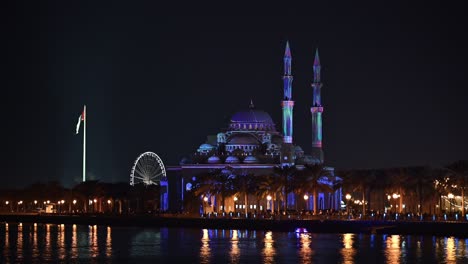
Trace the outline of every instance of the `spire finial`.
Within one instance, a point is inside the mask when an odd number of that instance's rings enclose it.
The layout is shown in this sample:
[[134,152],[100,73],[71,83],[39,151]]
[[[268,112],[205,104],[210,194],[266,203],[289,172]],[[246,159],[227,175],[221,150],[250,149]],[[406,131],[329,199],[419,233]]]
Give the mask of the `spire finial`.
[[284,57],[291,58],[291,54],[289,45],[289,41],[287,41],[285,50],[285,54]]
[[314,63],[314,66],[320,66],[320,61],[319,57],[318,48],[316,48]]
[[251,98],[249,108],[251,109],[255,108],[254,104],[252,99]]

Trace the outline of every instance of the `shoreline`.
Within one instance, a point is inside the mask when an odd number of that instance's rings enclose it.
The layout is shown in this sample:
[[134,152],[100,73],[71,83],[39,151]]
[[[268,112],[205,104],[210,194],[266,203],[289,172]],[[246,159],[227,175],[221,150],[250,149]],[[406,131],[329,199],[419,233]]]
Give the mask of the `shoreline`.
[[90,225],[124,226],[139,227],[158,227],[181,228],[222,229],[254,230],[265,231],[295,232],[298,229],[304,232],[317,233],[353,233],[398,235],[422,235],[445,236],[453,236],[461,238],[468,238],[468,221],[462,221],[441,222],[433,221],[401,221],[369,220],[310,220],[288,219],[281,220],[263,219],[219,218],[209,218],[178,216],[122,215],[117,216],[111,215],[49,215],[27,214],[0,214],[0,221],[10,223],[14,222],[31,223],[67,224]]

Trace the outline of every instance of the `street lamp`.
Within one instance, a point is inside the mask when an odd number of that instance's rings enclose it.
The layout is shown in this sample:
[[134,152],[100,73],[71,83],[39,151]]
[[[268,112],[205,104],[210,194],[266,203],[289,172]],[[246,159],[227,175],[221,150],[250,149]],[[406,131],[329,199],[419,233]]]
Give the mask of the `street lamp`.
[[73,205],[73,213],[75,213],[75,206],[77,202],[77,200],[75,199],[72,201]]
[[238,199],[235,195],[233,199],[234,203],[234,212],[238,211],[236,210],[237,208],[236,207],[236,203],[238,200]]
[[345,199],[346,197],[347,202],[346,203],[347,213],[349,216],[349,200],[353,197],[349,194],[350,193],[346,194]]
[[111,206],[112,202],[109,198],[107,201],[107,203],[109,207],[109,210],[112,214],[113,209],[112,211],[112,204]]
[[203,205],[204,210],[204,214],[206,214],[206,204],[208,200],[208,197],[206,196],[203,198],[204,202],[204,207]]
[[397,206],[396,203],[396,199],[401,195],[394,193],[393,192],[392,197],[395,201],[395,213],[397,213],[397,209],[396,211]]
[[449,193],[448,195],[450,206],[450,214],[452,214],[452,204],[454,196],[453,193]]
[[306,208],[304,209],[308,210],[308,201],[309,197],[306,193],[303,197],[305,201],[306,207],[305,205]]
[[267,195],[266,199],[267,198],[268,207],[266,208],[270,208],[270,211],[273,212],[272,208],[271,207],[271,203],[270,202],[272,198],[271,195]]

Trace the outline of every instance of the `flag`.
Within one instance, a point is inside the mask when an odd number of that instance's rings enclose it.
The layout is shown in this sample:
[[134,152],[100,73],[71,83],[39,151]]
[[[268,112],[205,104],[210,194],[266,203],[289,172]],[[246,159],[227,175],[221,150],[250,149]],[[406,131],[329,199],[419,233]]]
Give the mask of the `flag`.
[[76,126],[76,134],[80,133],[79,132],[79,128],[80,128],[81,121],[84,121],[85,119],[85,114],[84,109],[82,113],[80,116],[79,116],[77,125]]

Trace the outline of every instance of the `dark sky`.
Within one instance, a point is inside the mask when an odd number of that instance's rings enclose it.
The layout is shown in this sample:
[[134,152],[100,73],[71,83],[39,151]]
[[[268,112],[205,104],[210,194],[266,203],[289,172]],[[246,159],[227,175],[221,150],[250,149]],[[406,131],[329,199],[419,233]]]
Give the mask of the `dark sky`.
[[176,165],[183,155],[193,152],[210,135],[225,127],[231,113],[247,108],[251,97],[257,107],[270,113],[279,128],[281,127],[282,65],[285,43],[289,40],[293,57],[294,141],[309,153],[311,149],[311,126],[310,119],[312,68],[315,48],[319,48],[322,65],[323,132],[326,165],[338,168],[376,168],[413,165],[440,166],[456,160],[468,158],[468,108],[466,15],[461,6],[423,5],[400,5],[393,2],[374,4],[357,4],[353,0],[324,5],[322,1],[304,6],[273,5],[245,6],[224,3],[219,6],[186,5],[164,6],[154,1],[143,2],[59,1],[53,4],[40,0],[25,4],[14,0],[15,6],[6,7],[3,37],[6,69],[2,83],[3,136],[5,144],[1,177],[3,186],[25,186],[36,181],[60,180],[65,186],[81,180],[82,134],[75,136],[75,125],[84,103],[88,108],[87,132],[88,178],[104,181],[128,181],[132,163],[141,152],[152,151],[160,155],[166,165]]

